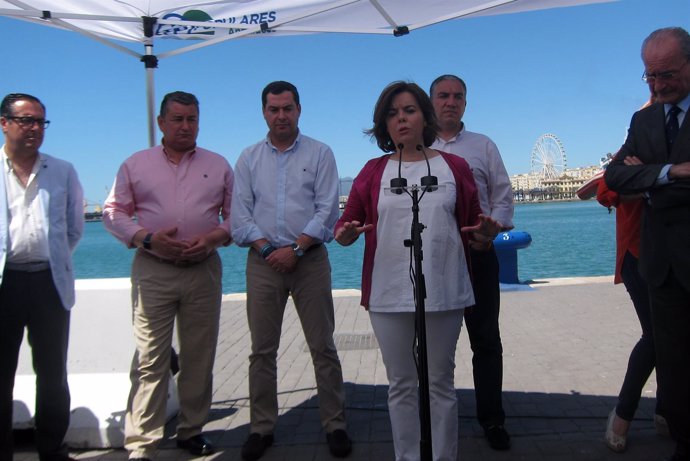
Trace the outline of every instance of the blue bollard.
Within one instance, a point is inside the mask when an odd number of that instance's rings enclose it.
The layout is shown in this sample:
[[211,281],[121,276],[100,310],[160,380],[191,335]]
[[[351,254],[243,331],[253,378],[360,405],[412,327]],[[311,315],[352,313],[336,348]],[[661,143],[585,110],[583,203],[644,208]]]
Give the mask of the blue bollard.
[[506,284],[519,284],[518,269],[517,250],[526,248],[531,244],[532,240],[531,236],[527,232],[519,231],[500,232],[494,240],[494,245],[499,263],[499,282]]

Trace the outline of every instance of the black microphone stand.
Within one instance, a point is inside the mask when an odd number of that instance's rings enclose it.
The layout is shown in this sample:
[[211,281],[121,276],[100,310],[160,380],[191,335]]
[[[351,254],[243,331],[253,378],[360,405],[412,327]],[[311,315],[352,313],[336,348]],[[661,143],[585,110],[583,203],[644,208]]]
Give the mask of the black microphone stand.
[[425,305],[426,291],[425,280],[422,268],[423,255],[421,234],[425,226],[419,222],[419,187],[413,184],[411,191],[413,218],[411,228],[411,239],[404,242],[406,247],[412,247],[414,266],[415,328],[417,341],[416,346],[419,388],[420,447],[420,461],[432,461],[432,441],[430,407],[427,349],[425,314]]
[[[430,174],[429,162],[422,146],[416,146],[424,155],[428,168],[428,176],[421,178],[421,183],[423,188],[421,196],[419,195],[420,187],[415,184],[408,189],[406,179],[401,177],[399,168],[398,178],[391,179],[391,187],[396,194],[401,194],[404,190],[412,199],[412,208],[413,216],[411,228],[411,238],[404,241],[405,247],[411,247],[414,261],[413,283],[414,287],[415,315],[416,361],[419,387],[420,451],[420,461],[432,461],[432,441],[427,350],[425,312],[426,288],[422,265],[423,257],[421,234],[426,226],[419,222],[419,202],[427,191],[431,192],[437,189],[438,180]],[[403,145],[399,144],[399,162],[402,163],[402,155]]]

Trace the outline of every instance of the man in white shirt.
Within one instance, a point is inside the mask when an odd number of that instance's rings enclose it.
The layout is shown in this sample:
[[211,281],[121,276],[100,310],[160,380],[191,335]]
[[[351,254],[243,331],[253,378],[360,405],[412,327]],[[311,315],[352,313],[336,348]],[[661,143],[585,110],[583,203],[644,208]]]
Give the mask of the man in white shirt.
[[75,304],[74,272],[72,265],[72,253],[83,233],[83,193],[76,172],[70,163],[39,152],[47,125],[45,106],[34,96],[16,93],[7,95],[0,105],[0,121],[5,141],[0,154],[2,161],[0,183],[0,461],[11,461],[13,456],[12,419],[14,378],[25,327],[31,347],[36,380],[35,442],[40,461],[70,461],[64,440],[70,417],[70,398],[66,366],[71,307]]
[[[498,261],[492,242],[484,243],[472,242],[470,246],[470,255],[473,277],[473,286],[476,303],[474,308],[465,311],[465,321],[473,354],[473,372],[478,422],[483,428],[489,444],[495,450],[506,450],[510,448],[510,438],[504,426],[505,416],[502,404],[502,348],[499,325],[500,298]],[[487,136],[467,131],[462,120],[466,106],[466,83],[456,75],[442,75],[431,83],[430,93],[440,128],[437,139],[432,148],[461,156],[469,163],[475,180],[483,213],[499,222],[504,230],[512,229],[513,207],[513,197],[509,178],[497,147]]]

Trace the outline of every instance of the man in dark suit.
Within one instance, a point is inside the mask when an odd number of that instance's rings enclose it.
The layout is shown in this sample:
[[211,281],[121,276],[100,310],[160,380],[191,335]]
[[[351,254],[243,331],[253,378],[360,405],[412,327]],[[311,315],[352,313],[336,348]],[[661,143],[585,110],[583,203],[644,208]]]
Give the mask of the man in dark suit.
[[686,30],[674,27],[656,30],[646,38],[642,47],[642,58],[645,68],[644,78],[656,99],[656,103],[634,114],[626,141],[604,175],[609,188],[620,193],[644,193],[647,197],[643,218],[640,262],[639,271],[649,285],[653,323],[656,345],[658,382],[664,398],[664,411],[677,446],[671,461],[690,461],[690,123],[687,115],[690,104],[690,36]]

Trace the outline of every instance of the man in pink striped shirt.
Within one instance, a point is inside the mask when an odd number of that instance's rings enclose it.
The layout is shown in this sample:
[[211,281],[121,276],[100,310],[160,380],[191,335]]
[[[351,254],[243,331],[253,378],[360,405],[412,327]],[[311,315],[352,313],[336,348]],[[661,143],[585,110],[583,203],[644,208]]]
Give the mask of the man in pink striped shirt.
[[214,451],[213,444],[201,433],[210,409],[212,393],[212,372],[218,335],[222,285],[222,267],[216,248],[231,243],[229,220],[233,183],[233,171],[224,157],[196,146],[199,124],[199,103],[194,95],[180,91],[167,94],[162,101],[158,124],[163,136],[161,145],[135,153],[122,164],[104,208],[103,221],[108,231],[130,248],[136,248],[132,269],[133,323],[136,347],[130,375],[132,384],[128,401],[125,423],[125,444],[130,460],[150,460],[164,432],[173,328],[177,320],[180,372],[177,380],[180,405],[177,430],[177,445],[195,455],[208,455]]

